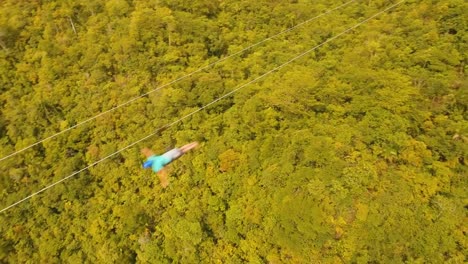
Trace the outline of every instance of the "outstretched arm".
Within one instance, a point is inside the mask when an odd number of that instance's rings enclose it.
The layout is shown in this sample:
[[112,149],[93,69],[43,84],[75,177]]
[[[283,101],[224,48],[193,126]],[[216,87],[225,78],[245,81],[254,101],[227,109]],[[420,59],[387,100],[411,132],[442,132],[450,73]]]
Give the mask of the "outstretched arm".
[[166,188],[169,184],[169,178],[167,172],[165,168],[164,168],[157,172],[158,178],[159,176],[161,186],[164,188]]
[[147,157],[147,158],[154,155],[154,153],[148,148],[143,148],[141,151],[141,153]]

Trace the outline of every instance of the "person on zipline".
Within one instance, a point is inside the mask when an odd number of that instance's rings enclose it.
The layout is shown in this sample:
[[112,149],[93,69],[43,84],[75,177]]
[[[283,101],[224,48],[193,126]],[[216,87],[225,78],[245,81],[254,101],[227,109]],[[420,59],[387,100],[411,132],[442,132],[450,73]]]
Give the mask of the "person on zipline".
[[151,168],[155,172],[156,172],[160,180],[160,183],[163,188],[166,188],[169,184],[169,180],[166,172],[164,167],[173,161],[179,158],[186,153],[192,149],[198,146],[198,142],[193,142],[179,148],[175,148],[159,156],[154,154],[149,148],[144,148],[141,150],[142,154],[146,156],[147,158],[143,165],[143,168]]

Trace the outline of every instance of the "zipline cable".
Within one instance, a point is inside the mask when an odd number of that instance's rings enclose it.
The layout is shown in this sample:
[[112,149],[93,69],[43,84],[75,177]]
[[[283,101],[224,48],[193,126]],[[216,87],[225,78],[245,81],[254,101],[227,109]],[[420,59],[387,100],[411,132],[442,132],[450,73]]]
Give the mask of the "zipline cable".
[[227,93],[213,101],[186,115],[182,117],[171,123],[165,125],[158,129],[153,133],[144,137],[117,151],[93,163],[50,185],[49,185],[34,193],[0,210],[0,214],[1,213],[27,200],[64,181],[76,175],[121,152],[153,136],[163,129],[168,128],[176,124],[198,112],[215,103],[229,96],[248,85],[257,81],[261,79],[275,71],[280,69],[294,61],[306,55],[320,47],[344,34],[345,34],[361,25],[379,15],[389,10],[406,1],[406,0],[401,1],[392,5],[368,18],[360,22],[338,34],[330,38],[316,46],[296,56],[284,63],[278,66],[256,78],[240,86],[228,93]]
[[294,26],[278,33],[261,41],[251,45],[239,51],[200,68],[176,79],[170,82],[165,84],[127,101],[87,119],[76,124],[70,127],[45,138],[34,143],[10,154],[4,157],[0,158],[0,162],[33,147],[55,137],[71,130],[77,127],[87,123],[99,117],[131,103],[161,89],[171,85],[189,77],[201,71],[244,52],[276,37],[283,34],[293,30],[314,20],[332,12],[341,8],[357,0],[351,0],[339,6],[329,10],[319,15],[309,19]]

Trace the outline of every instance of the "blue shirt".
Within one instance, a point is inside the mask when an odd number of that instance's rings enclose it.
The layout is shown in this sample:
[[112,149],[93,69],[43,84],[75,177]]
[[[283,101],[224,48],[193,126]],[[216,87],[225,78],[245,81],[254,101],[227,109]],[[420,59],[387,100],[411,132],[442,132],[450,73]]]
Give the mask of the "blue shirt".
[[164,156],[160,156],[152,155],[154,156],[150,156],[144,164],[144,168],[151,166],[152,170],[155,172],[157,172],[163,169],[164,166],[171,162],[171,159],[168,158]]

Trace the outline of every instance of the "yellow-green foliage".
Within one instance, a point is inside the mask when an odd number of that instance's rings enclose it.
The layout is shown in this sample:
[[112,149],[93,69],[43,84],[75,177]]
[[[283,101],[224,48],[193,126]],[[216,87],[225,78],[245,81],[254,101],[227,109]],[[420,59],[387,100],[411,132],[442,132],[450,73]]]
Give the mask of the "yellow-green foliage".
[[[279,70],[147,140],[0,214],[0,263],[427,263],[464,263],[467,255],[466,201],[468,128],[466,67],[467,59],[467,3],[462,0],[409,0]],[[57,1],[1,0],[0,11],[0,158],[209,64],[343,3],[339,1],[206,0],[196,1],[168,0]],[[8,159],[0,161],[0,203],[1,209],[52,183],[103,158],[212,101],[389,6],[397,1],[358,1],[203,70]],[[171,185],[163,190],[153,172],[142,169],[139,148],[147,146],[159,152],[197,139],[202,146],[168,166]]]

